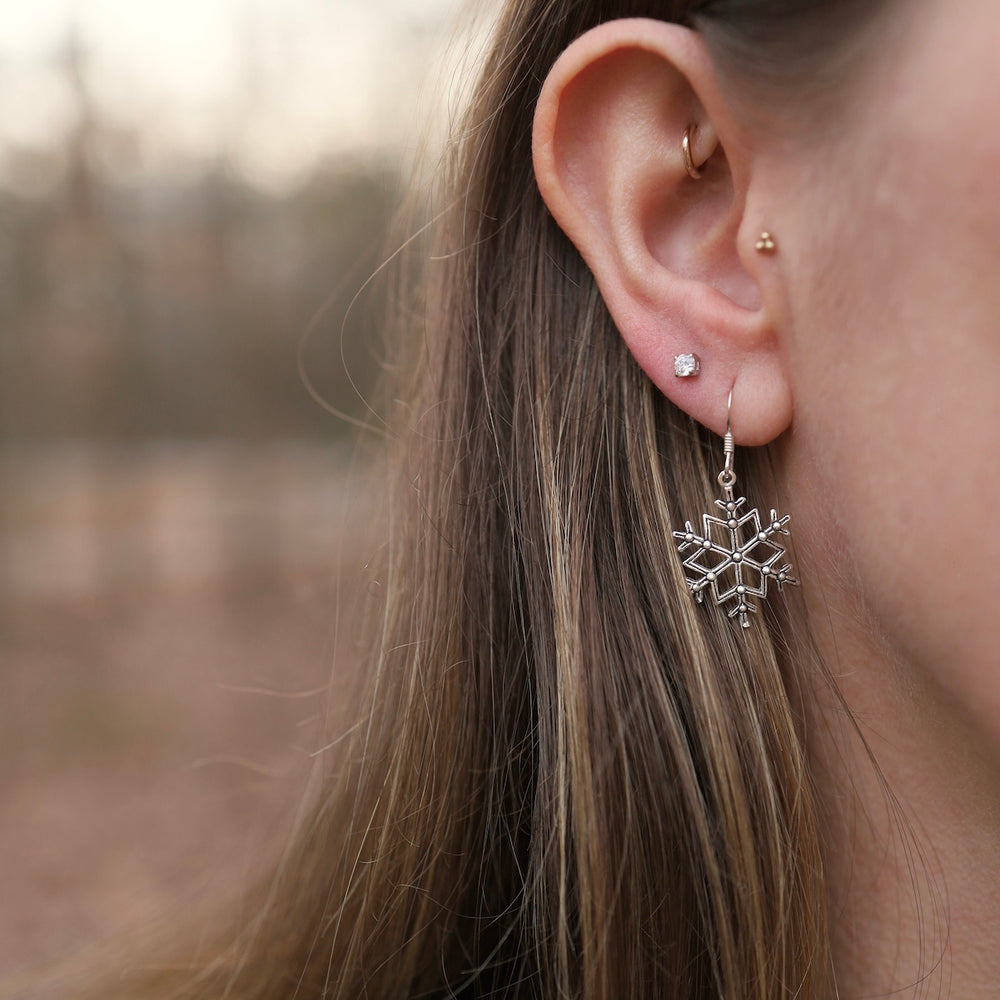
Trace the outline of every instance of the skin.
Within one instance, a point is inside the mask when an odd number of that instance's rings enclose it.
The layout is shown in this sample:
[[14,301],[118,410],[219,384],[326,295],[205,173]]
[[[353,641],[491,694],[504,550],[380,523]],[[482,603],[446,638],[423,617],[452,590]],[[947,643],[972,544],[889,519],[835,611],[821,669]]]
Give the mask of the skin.
[[[840,704],[817,679],[810,751],[828,815],[828,853],[837,978],[841,997],[941,995],[971,1000],[995,996],[1000,968],[1000,532],[994,523],[1000,483],[1000,138],[1000,79],[995,50],[1000,11],[994,0],[912,0],[877,29],[876,42],[834,112],[821,116],[762,117],[718,72],[701,38],[686,29],[653,21],[611,21],[576,42],[552,69],[538,106],[534,138],[536,177],[551,211],[590,265],[622,335],[649,376],[674,402],[719,434],[725,427],[726,396],[734,388],[733,425],[738,445],[779,442],[781,507],[792,514],[796,561],[819,650],[859,728],[847,724]],[[673,354],[698,352],[703,373],[693,380],[673,378]],[[699,182],[686,176],[679,139],[692,123]],[[762,229],[775,234],[777,254],[762,256],[753,247]]]

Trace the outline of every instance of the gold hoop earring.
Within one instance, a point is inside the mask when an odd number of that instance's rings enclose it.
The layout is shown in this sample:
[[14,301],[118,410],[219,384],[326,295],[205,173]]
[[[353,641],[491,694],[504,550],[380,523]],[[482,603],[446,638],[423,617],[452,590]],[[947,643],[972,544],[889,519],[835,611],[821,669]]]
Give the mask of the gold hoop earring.
[[693,179],[700,179],[702,175],[701,171],[694,164],[691,148],[691,142],[693,134],[697,131],[697,125],[689,125],[685,130],[682,139],[682,156],[685,169],[688,175]]

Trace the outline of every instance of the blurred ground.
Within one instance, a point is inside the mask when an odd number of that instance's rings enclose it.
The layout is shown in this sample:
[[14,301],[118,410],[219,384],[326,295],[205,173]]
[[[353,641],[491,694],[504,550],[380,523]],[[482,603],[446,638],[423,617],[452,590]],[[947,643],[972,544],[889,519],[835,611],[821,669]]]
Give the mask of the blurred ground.
[[0,966],[0,973],[56,957],[66,950],[162,912],[198,891],[231,885],[264,866],[298,801],[311,753],[320,745],[332,666],[349,658],[354,615],[341,595],[365,592],[363,564],[373,548],[365,528],[370,488],[363,472],[346,473],[342,452],[315,446],[272,444],[261,448],[207,445],[125,449],[63,447],[0,455]]

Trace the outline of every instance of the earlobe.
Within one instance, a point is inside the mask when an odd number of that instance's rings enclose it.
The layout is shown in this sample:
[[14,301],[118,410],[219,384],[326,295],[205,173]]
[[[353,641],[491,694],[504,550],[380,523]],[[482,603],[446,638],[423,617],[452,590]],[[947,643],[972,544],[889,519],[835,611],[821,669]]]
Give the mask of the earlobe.
[[[548,76],[536,110],[533,139],[535,175],[550,212],[590,266],[614,320],[639,364],[665,394],[699,421],[722,434],[729,391],[736,384],[733,425],[739,444],[761,444],[779,435],[791,420],[790,393],[761,281],[744,263],[747,248],[739,246],[752,158],[723,99],[707,52],[696,33],[674,24],[634,19],[608,22],[579,38],[559,59]],[[702,364],[697,378],[676,378],[673,359],[680,354],[698,354]]]

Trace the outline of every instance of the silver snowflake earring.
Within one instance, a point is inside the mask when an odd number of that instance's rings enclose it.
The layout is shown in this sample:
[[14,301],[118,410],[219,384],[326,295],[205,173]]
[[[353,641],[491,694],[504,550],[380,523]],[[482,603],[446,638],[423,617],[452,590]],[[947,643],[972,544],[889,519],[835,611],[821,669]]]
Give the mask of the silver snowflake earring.
[[741,514],[747,499],[733,495],[737,477],[733,470],[735,449],[730,422],[732,393],[730,389],[727,412],[727,427],[724,440],[725,464],[718,477],[723,496],[714,503],[724,513],[722,517],[702,514],[702,534],[698,533],[690,521],[686,522],[684,531],[673,531],[687,574],[688,586],[698,602],[702,603],[707,589],[718,606],[728,605],[729,618],[739,617],[742,628],[749,628],[748,613],[756,613],[757,608],[751,597],[766,599],[768,584],[773,581],[780,591],[786,584],[797,585],[790,564],[778,565],[785,555],[785,549],[774,540],[777,535],[790,535],[785,526],[790,520],[789,514],[782,517],[772,508],[769,523],[762,526],[760,513],[756,508]]

